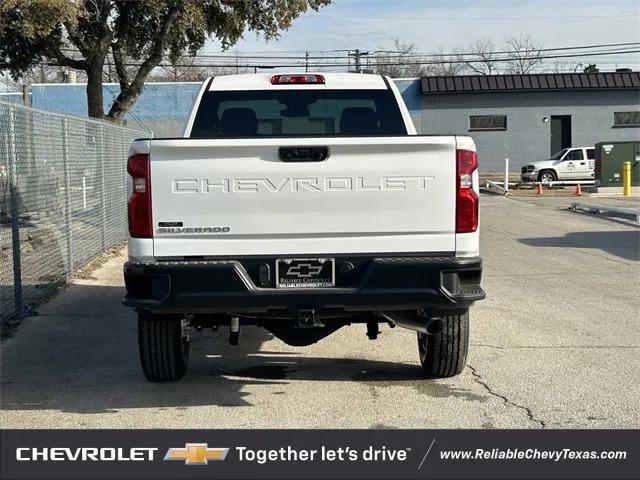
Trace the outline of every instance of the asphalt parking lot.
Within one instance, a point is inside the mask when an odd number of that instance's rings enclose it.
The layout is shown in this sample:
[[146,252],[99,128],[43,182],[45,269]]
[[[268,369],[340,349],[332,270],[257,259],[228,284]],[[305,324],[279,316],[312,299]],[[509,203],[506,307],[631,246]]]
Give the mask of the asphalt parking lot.
[[377,342],[367,340],[364,326],[347,327],[310,348],[289,347],[259,328],[244,328],[238,348],[226,344],[227,331],[195,333],[190,369],[182,383],[153,385],[144,379],[138,365],[135,315],[119,303],[123,294],[121,271],[124,255],[113,259],[92,274],[94,278],[79,280],[38,310],[41,315],[25,319],[15,337],[2,342],[0,421],[4,428],[139,428],[143,427],[188,428],[571,428],[640,427],[640,228],[629,223],[569,212],[563,208],[573,199],[539,198],[510,199],[483,195],[481,247],[485,263],[484,287],[489,296],[472,309],[472,336],[467,368],[460,377],[440,381],[422,380],[414,332],[385,327]]

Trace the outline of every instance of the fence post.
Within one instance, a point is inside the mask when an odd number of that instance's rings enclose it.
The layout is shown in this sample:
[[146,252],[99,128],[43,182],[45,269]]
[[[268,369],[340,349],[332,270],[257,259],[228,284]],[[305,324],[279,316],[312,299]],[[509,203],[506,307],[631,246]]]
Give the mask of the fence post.
[[103,250],[107,248],[106,213],[106,205],[105,160],[105,138],[104,140],[105,132],[104,125],[100,125],[100,130],[101,140],[99,154],[100,155],[101,185],[101,201],[102,205],[101,214],[101,222],[102,226],[101,230],[102,236],[102,248]]
[[83,212],[87,210],[87,204],[86,189],[87,191],[86,184],[86,177],[84,174],[82,177],[82,196]]
[[505,157],[505,162],[504,183],[504,187],[505,195],[509,194],[508,193],[509,187],[509,159]]
[[16,313],[20,310],[23,300],[21,265],[20,234],[19,201],[19,191],[17,171],[16,146],[15,141],[15,112],[14,107],[9,107],[9,132],[7,142],[8,148],[9,184],[12,240],[13,266],[14,288],[14,304]]
[[123,193],[121,197],[121,201],[123,206],[123,210],[125,211],[123,227],[120,231],[120,238],[126,239],[128,232],[128,215],[127,208],[128,194],[127,190],[128,186],[128,173],[127,169],[128,165],[128,151],[127,136],[125,130],[122,130],[121,147],[121,162],[123,166],[122,170],[123,188]]
[[63,150],[62,154],[63,162],[63,169],[65,188],[65,217],[66,231],[67,253],[67,262],[68,268],[67,277],[73,274],[75,267],[74,263],[73,240],[72,217],[71,181],[70,174],[69,141],[69,127],[67,118],[62,118],[62,140]]

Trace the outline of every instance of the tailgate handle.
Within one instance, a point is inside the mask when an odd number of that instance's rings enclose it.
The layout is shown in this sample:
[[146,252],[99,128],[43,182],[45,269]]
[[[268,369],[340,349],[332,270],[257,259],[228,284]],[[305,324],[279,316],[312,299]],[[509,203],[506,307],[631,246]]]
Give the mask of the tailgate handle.
[[279,156],[282,161],[287,162],[318,162],[326,160],[329,156],[328,147],[324,146],[317,147],[313,146],[295,146],[291,147],[279,147]]

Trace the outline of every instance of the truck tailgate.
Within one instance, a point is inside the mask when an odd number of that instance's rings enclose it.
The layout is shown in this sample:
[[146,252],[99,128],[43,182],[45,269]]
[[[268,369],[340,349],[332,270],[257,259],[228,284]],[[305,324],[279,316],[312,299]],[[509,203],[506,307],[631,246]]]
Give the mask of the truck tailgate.
[[[343,253],[455,252],[456,145],[454,136],[404,136],[390,137],[273,138],[269,139],[170,139],[150,140],[152,210],[155,257],[274,255],[297,255]],[[329,157],[322,161],[282,161],[279,152],[280,147],[326,147]]]

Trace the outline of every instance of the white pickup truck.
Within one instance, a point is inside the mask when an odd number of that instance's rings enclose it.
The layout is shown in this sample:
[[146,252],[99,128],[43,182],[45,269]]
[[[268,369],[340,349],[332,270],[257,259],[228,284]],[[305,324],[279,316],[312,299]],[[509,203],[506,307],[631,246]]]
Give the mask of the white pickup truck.
[[123,302],[138,311],[140,356],[144,373],[151,382],[180,380],[187,368],[191,328],[228,326],[230,343],[238,343],[240,325],[259,325],[290,345],[309,345],[347,325],[364,323],[369,339],[376,339],[381,324],[417,330],[420,360],[427,378],[455,376],[464,369],[468,344],[470,304],[486,296],[480,285],[482,265],[479,255],[477,154],[473,140],[466,136],[418,136],[396,86],[387,78],[377,75],[327,73],[221,76],[203,82],[182,138],[138,139],[131,146],[129,160],[129,260],[124,268],[127,294]]
[[595,176],[595,147],[575,147],[573,148],[566,148],[557,152],[547,160],[535,162],[522,167],[521,179],[524,181],[538,181],[544,183],[556,181],[585,180],[593,180]]

